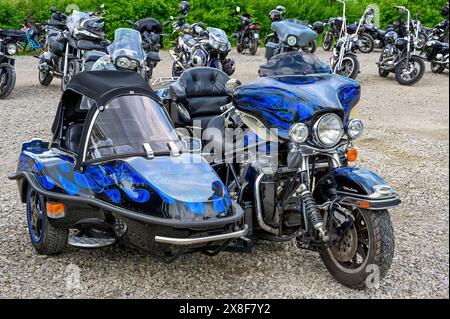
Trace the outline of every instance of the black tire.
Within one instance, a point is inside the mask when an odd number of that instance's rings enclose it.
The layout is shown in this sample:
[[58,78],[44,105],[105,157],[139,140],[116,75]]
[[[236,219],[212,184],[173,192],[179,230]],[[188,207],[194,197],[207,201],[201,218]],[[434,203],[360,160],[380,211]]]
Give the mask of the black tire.
[[[46,208],[46,199],[41,195],[36,192],[30,185],[27,192],[27,222],[31,243],[37,252],[42,255],[55,255],[61,253],[65,247],[67,243],[69,232],[67,228],[54,227],[47,217]],[[35,217],[32,216],[33,212],[33,203],[40,212],[41,214],[41,220],[37,220],[34,224]],[[39,222],[41,226],[35,226]],[[39,234],[35,233],[39,230]]]
[[[353,266],[353,258],[348,261],[338,261],[336,255],[334,247],[339,247],[339,245],[331,246],[324,249],[320,255],[326,267],[335,280],[346,286],[357,289],[362,289],[366,287],[366,281],[373,278],[367,278],[377,270],[379,281],[384,278],[390,268],[394,254],[395,246],[395,242],[393,229],[388,210],[374,211],[359,210],[358,208],[354,225],[347,233],[351,232],[356,235],[357,249],[361,249],[355,252],[355,258],[358,253],[362,256],[361,251],[366,254],[360,265]],[[347,247],[343,247],[343,252],[345,255]],[[364,229],[358,233],[357,228]],[[338,249],[340,254],[342,246]],[[358,216],[363,217],[358,220]]]
[[243,49],[243,48],[241,44],[237,44],[237,47],[236,48],[238,53],[242,54],[244,50]]
[[359,36],[360,41],[361,40],[364,41],[365,45],[363,46],[359,46],[358,49],[361,52],[366,54],[370,53],[374,50],[375,46],[375,41],[373,37],[369,34],[368,33],[364,33]]
[[16,82],[16,73],[14,67],[8,64],[3,64],[1,65],[0,66],[0,99],[3,99],[9,96],[12,92],[15,86]]
[[405,66],[406,62],[406,58],[402,59],[397,65],[395,69],[395,76],[397,81],[402,85],[406,85],[408,86],[413,85],[419,81],[423,76],[425,72],[425,64],[423,59],[417,56],[411,56],[409,60],[415,65],[420,67],[420,69],[412,78],[408,79],[403,78],[404,73],[403,73]]
[[445,70],[445,66],[432,61],[431,64],[431,69],[433,73],[439,74],[444,72]]
[[[330,51],[332,48],[333,38],[331,34],[327,33],[324,36],[322,44],[322,48],[326,51]],[[327,38],[329,38],[328,42],[327,39]]]
[[356,56],[351,54],[346,54],[343,59],[342,64],[344,67],[348,62],[349,66],[350,67],[343,69],[345,70],[337,70],[337,65],[333,68],[334,73],[353,79],[356,79],[358,75],[360,72],[360,65],[359,61]]
[[50,85],[53,79],[53,74],[51,73],[52,72],[39,70],[39,76],[38,74],[39,81],[41,85],[46,87]]
[[302,47],[302,49],[304,52],[314,54],[316,52],[317,48],[317,41],[315,40],[311,40],[306,47]]
[[252,39],[252,42],[250,50],[249,50],[251,55],[254,56],[257,54],[258,46],[258,40],[256,39]]
[[378,72],[379,70],[379,76],[384,78],[389,77],[387,76],[391,73],[390,72],[380,67],[379,66]]

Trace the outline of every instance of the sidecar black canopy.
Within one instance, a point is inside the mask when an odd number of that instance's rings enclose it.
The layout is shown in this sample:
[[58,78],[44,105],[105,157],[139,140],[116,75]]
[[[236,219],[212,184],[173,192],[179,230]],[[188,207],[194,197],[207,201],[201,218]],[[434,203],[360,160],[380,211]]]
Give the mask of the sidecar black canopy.
[[61,98],[63,103],[65,99],[70,98],[71,92],[72,91],[95,101],[97,106],[103,106],[116,97],[126,95],[143,95],[148,96],[156,100],[160,100],[154,91],[150,88],[148,84],[140,75],[135,72],[127,71],[93,71],[91,72],[82,72],[74,76],[70,82],[66,91]]

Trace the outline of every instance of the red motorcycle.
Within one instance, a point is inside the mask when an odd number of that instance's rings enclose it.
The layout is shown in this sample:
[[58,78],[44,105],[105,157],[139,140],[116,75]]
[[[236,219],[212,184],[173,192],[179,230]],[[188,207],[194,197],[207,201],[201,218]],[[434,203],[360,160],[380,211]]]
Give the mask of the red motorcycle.
[[[237,39],[237,49],[238,53],[243,53],[248,52],[252,55],[256,55],[259,44],[260,39],[260,35],[259,31],[260,29],[260,25],[252,21],[249,14],[244,14],[239,17],[241,21],[238,31],[236,35]],[[236,10],[239,14],[241,8],[237,6]]]

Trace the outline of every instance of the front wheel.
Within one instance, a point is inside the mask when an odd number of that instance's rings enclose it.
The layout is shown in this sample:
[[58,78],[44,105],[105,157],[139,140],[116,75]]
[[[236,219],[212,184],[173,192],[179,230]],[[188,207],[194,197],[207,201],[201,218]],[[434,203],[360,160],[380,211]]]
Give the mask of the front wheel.
[[330,51],[332,47],[333,38],[331,34],[330,33],[326,33],[323,40],[322,46],[325,51]]
[[355,79],[358,75],[360,71],[360,65],[359,61],[355,55],[345,55],[342,61],[342,65],[339,67],[338,63],[334,68],[334,73],[341,75],[348,78]]
[[53,79],[53,74],[49,71],[39,70],[39,81],[42,86],[49,86],[51,83]]
[[14,88],[16,83],[16,73],[14,67],[8,64],[2,64],[4,65],[0,65],[0,99],[6,98],[10,95]]
[[355,209],[352,213],[355,219],[354,223],[351,227],[341,238],[322,250],[321,257],[326,267],[332,276],[339,282],[349,287],[358,289],[374,287],[385,277],[391,265],[394,253],[395,244],[393,228],[388,210],[376,211],[371,211],[359,209]]
[[317,48],[317,41],[315,40],[311,40],[308,44],[307,46],[303,47],[302,48],[303,51],[307,53],[311,53],[312,54],[316,52]]
[[441,64],[437,63],[433,61],[431,63],[431,69],[433,73],[435,73],[439,74],[444,72],[445,68],[445,66]]
[[61,90],[64,92],[67,88],[68,85],[77,72],[77,67],[76,62],[72,60],[68,62],[67,71],[67,75],[62,77],[61,84]]
[[412,85],[418,82],[423,77],[425,70],[425,64],[422,58],[415,56],[411,56],[409,59],[405,58],[398,63],[395,69],[395,73],[396,79],[401,85]]
[[39,254],[46,255],[54,255],[62,252],[67,242],[69,231],[67,228],[59,228],[52,225],[47,216],[46,207],[46,201],[44,197],[36,192],[32,187],[29,187],[27,194],[27,203],[26,207],[27,213],[27,221],[30,238],[32,245]]

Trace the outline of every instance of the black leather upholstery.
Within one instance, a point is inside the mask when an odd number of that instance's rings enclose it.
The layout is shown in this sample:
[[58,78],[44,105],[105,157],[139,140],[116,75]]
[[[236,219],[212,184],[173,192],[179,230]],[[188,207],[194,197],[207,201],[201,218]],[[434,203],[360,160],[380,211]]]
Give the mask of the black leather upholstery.
[[226,84],[230,79],[225,73],[218,69],[203,67],[187,69],[182,75],[177,82],[173,83],[170,88],[170,95],[173,102],[181,104],[187,109],[192,119],[201,118],[202,122],[206,121],[210,118],[221,114],[221,107],[231,102],[231,97],[226,88]]
[[65,141],[66,147],[69,151],[76,152],[78,151],[78,147],[80,142],[83,129],[84,125],[82,123],[78,124],[73,124],[68,127],[66,134],[66,139]]
[[106,55],[107,54],[99,51],[95,51],[95,50],[93,51],[87,51],[85,54],[85,58],[86,62],[90,62],[91,61],[95,62],[96,61],[102,57]]

